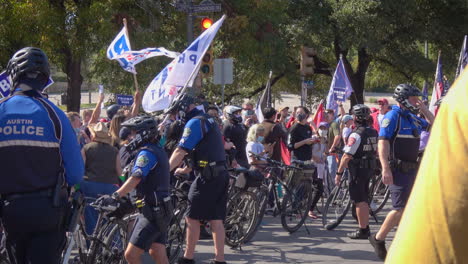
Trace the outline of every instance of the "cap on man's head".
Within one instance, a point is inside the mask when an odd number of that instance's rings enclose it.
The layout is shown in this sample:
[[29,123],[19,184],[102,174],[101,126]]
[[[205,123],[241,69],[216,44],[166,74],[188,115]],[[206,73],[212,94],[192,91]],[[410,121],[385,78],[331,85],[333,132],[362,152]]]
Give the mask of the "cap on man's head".
[[264,118],[269,119],[274,116],[278,112],[273,108],[271,107],[267,107],[263,109],[263,112]]
[[386,98],[382,98],[377,101],[380,105],[381,104],[388,105],[389,103],[387,99]]
[[288,106],[284,106],[284,107],[279,108],[278,112],[280,112],[284,110],[289,110],[289,107]]
[[318,128],[319,128],[323,127],[328,128],[328,126],[329,126],[327,122],[320,122]]
[[353,120],[353,117],[350,115],[344,115],[341,119],[342,123],[345,123],[351,120]]

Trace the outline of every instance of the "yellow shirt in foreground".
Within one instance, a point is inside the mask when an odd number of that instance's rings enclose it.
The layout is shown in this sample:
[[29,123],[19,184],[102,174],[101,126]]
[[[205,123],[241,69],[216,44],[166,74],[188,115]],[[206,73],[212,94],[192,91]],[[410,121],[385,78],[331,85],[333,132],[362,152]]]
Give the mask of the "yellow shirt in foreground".
[[437,263],[468,263],[468,66],[451,88],[444,99],[435,121],[417,178],[397,232],[386,259],[386,263],[408,263],[415,264],[422,263],[426,264]]

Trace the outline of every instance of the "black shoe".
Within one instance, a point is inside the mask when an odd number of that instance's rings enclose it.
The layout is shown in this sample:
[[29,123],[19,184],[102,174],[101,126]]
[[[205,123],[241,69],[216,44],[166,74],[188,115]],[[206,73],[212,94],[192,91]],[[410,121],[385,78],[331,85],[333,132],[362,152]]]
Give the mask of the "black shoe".
[[216,260],[211,260],[210,264],[228,264],[224,261],[222,262],[214,261]]
[[352,239],[368,239],[370,236],[370,231],[368,227],[366,229],[362,229],[360,228],[356,230],[357,231],[351,233],[347,233],[347,237],[351,238]]
[[385,245],[385,240],[377,240],[375,237],[375,235],[373,235],[369,237],[370,244],[374,247],[374,250],[376,254],[381,260],[385,260],[387,253],[387,251]]
[[180,264],[195,264],[195,261],[192,259],[187,259],[183,257],[181,257],[179,258],[177,263]]

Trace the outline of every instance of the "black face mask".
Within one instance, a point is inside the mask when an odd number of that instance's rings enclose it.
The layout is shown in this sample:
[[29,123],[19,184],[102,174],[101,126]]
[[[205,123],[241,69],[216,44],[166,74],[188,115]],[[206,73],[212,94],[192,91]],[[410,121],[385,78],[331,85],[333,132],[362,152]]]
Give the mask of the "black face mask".
[[297,116],[298,121],[301,122],[307,118],[307,114],[303,113],[299,114]]

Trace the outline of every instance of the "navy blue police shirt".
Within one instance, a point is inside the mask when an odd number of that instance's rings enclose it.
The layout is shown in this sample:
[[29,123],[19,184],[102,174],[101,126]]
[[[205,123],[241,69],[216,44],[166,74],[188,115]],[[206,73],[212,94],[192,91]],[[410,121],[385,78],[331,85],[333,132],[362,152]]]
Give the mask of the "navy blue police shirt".
[[391,141],[391,146],[393,153],[391,153],[395,158],[406,161],[415,161],[418,155],[420,139],[419,138],[422,131],[428,127],[429,123],[425,120],[416,116],[409,111],[403,109],[398,106],[392,106],[392,110],[386,113],[381,123],[379,134],[379,139],[387,140]]
[[[58,175],[64,175],[69,186],[79,183],[82,179],[84,174],[84,165],[76,135],[65,113],[48,100],[38,95],[34,97],[23,95],[15,95],[0,103],[0,159],[2,163],[2,171],[0,178],[3,187],[0,187],[0,193],[9,194],[7,193],[27,192],[53,187],[57,180]],[[38,93],[33,90],[28,93]],[[59,124],[58,128],[53,124]]]
[[139,150],[135,160],[135,163],[131,172],[131,176],[141,178],[142,181],[137,185],[137,192],[140,197],[144,197],[146,203],[152,205],[156,205],[157,202],[169,195],[169,180],[170,176],[169,171],[169,161],[166,152],[159,145],[153,144],[146,144],[143,148]]
[[[191,118],[186,124],[184,128],[183,134],[178,146],[190,153],[196,146],[204,137],[202,127],[202,123],[201,119],[197,118]],[[190,117],[194,117],[203,114],[202,110],[194,109],[189,113]],[[205,130],[207,134],[211,127],[205,122]]]

